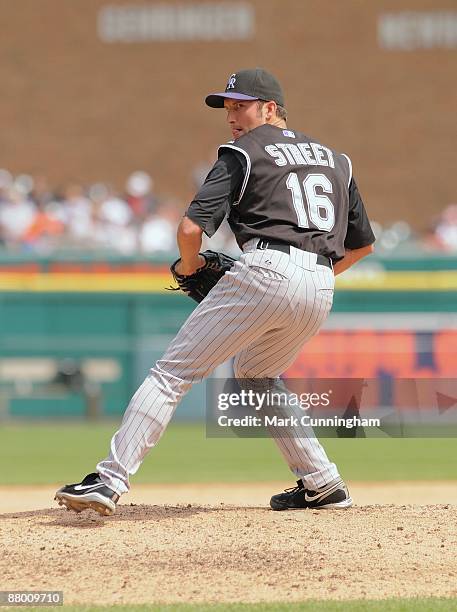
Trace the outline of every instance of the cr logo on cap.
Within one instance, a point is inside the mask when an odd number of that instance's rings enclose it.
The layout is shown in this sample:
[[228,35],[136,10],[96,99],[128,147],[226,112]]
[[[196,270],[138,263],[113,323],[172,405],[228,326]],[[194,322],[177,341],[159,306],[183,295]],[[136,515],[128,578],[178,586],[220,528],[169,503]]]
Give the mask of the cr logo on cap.
[[229,78],[227,85],[226,90],[233,89],[235,88],[236,76],[236,74],[232,74]]

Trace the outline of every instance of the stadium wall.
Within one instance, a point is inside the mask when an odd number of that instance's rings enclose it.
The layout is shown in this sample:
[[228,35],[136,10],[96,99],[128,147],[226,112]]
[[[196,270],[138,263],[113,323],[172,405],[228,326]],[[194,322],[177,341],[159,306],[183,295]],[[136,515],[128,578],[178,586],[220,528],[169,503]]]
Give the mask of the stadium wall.
[[359,184],[372,218],[382,222],[404,219],[423,230],[434,215],[455,200],[454,172],[455,76],[457,69],[457,14],[454,0],[441,0],[438,9],[434,0],[380,0],[376,2],[313,0],[288,0],[287,4],[263,0],[248,0],[230,3],[210,2],[131,2],[127,0],[93,0],[82,5],[72,0],[0,1],[3,29],[0,45],[2,61],[2,124],[0,165],[15,173],[45,173],[53,186],[72,181],[90,182],[106,181],[122,189],[129,171],[144,169],[154,176],[159,194],[179,198],[185,207],[193,193],[192,172],[196,165],[215,159],[216,147],[228,137],[223,114],[206,108],[202,100],[207,93],[224,88],[227,77],[236,69],[260,65],[279,75],[284,86],[291,125],[350,155]]
[[[192,302],[182,295],[165,290],[172,280],[163,263],[141,260],[92,260],[85,258],[67,263],[46,258],[39,260],[9,257],[3,263],[0,273],[0,416],[86,416],[91,405],[98,402],[99,415],[117,416],[122,413],[131,395],[194,307]],[[339,278],[332,312],[321,334],[305,347],[289,372],[290,376],[376,377],[381,373],[393,376],[454,376],[457,340],[457,262],[455,258],[425,259],[378,259]],[[197,385],[178,410],[178,418],[202,418],[205,403],[204,385]]]

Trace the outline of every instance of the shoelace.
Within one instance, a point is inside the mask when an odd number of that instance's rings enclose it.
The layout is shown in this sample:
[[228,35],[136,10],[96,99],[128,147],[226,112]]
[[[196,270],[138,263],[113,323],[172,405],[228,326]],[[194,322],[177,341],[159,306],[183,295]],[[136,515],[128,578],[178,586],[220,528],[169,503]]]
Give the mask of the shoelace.
[[299,491],[300,490],[304,489],[304,486],[301,480],[299,480],[298,482],[297,480],[297,485],[294,487],[288,488],[284,490],[284,492],[289,493],[294,493]]

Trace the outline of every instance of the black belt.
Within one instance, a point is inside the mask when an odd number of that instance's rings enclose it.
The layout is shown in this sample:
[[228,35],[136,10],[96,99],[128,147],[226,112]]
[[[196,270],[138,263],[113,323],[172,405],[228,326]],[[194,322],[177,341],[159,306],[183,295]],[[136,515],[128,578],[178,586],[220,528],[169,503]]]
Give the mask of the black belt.
[[[268,249],[277,250],[285,253],[290,254],[290,245],[284,243],[278,242],[274,242],[263,239],[260,239],[257,245],[257,249],[263,250]],[[316,264],[323,265],[331,269],[332,269],[332,264],[330,259],[322,255],[318,254]]]

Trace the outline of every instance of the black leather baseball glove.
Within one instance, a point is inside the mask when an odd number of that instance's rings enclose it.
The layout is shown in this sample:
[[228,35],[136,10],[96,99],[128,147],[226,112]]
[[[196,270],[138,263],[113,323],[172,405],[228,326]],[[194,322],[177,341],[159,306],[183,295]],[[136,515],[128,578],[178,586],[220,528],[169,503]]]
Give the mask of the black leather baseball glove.
[[171,272],[178,286],[169,288],[169,290],[181,290],[197,302],[200,303],[228,270],[233,266],[235,259],[223,253],[220,253],[210,250],[201,253],[206,261],[205,265],[200,268],[192,275],[181,275],[176,272],[176,267],[180,260],[176,260],[170,267]]

